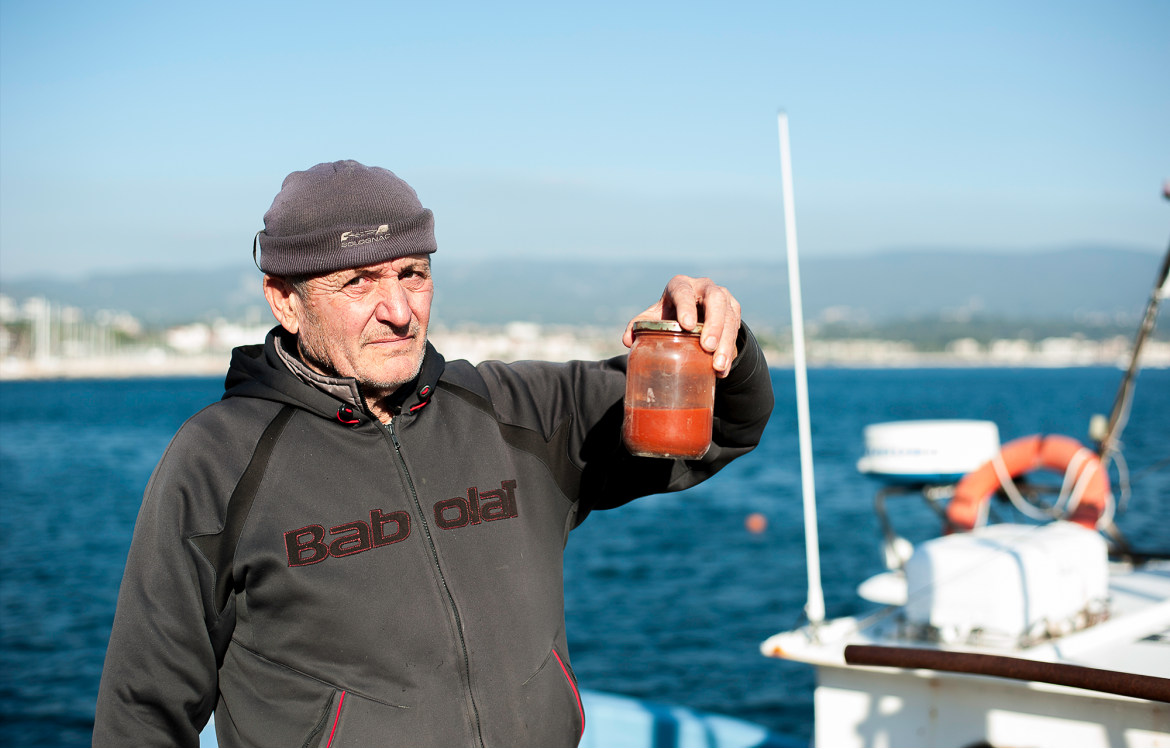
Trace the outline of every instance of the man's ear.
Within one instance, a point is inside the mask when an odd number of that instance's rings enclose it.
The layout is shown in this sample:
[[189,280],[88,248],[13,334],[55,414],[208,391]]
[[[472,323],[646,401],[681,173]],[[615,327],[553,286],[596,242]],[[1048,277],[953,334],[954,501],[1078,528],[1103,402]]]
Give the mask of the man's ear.
[[283,278],[266,274],[263,280],[263,291],[274,316],[286,330],[296,335],[299,331],[299,322],[297,314],[297,307],[301,302],[292,285]]

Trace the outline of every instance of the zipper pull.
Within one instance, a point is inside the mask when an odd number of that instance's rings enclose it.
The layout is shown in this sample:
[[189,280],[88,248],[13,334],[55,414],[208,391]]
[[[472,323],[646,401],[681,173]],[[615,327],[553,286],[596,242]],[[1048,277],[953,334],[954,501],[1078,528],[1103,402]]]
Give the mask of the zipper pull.
[[390,421],[386,426],[389,433],[391,437],[396,450],[400,451],[400,444],[395,432],[394,427],[394,421],[392,417]]

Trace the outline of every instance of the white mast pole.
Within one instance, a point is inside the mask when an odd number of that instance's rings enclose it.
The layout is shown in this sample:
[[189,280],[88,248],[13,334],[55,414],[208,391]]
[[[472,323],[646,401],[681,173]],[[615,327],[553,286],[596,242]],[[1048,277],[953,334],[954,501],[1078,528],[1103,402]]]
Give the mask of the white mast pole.
[[800,275],[799,268],[787,113],[781,112],[778,116],[785,231],[792,325],[792,331],[797,408],[808,582],[807,618],[814,629],[825,619],[825,607],[821,581],[812,448]]

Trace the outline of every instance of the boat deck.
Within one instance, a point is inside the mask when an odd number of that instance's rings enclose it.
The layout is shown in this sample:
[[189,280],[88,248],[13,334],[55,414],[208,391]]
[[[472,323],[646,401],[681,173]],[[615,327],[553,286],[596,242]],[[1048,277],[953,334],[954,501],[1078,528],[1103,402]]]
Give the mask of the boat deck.
[[846,617],[825,622],[814,632],[808,627],[775,635],[760,645],[765,655],[818,665],[845,666],[844,649],[847,645],[859,644],[959,650],[1070,664],[1170,678],[1170,562],[1153,562],[1137,569],[1119,564],[1111,564],[1109,584],[1110,602],[1108,619],[1091,627],[1025,648],[1006,648],[974,644],[951,647],[909,635],[896,607],[892,606],[865,617]]
[[817,667],[815,746],[948,746],[983,745],[1046,746],[1170,746],[1170,704],[1058,685],[942,671],[847,665],[844,655],[846,645],[875,645],[982,653],[1132,673],[1170,679],[1170,564],[1162,562],[1135,569],[1120,565],[1110,565],[1109,618],[1090,627],[1028,647],[946,646],[915,637],[893,605],[865,618],[849,617],[826,622],[813,632],[809,627],[772,636],[760,646],[765,655],[812,664]]

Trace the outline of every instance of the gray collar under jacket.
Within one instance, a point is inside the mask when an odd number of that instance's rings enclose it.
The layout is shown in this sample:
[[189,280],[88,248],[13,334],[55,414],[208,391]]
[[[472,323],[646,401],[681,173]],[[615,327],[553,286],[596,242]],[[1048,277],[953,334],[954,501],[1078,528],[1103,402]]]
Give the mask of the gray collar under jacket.
[[310,369],[299,357],[299,346],[295,337],[288,341],[287,345],[292,351],[286,350],[286,337],[277,335],[275,339],[275,349],[281,361],[290,372],[303,382],[357,409],[365,409],[365,403],[356,379],[345,377],[334,377],[321,374]]
[[[279,325],[269,332],[266,343],[240,347],[234,350],[230,369],[225,381],[224,399],[235,397],[264,397],[282,401],[275,393],[260,394],[264,386],[287,396],[289,405],[306,406],[322,415],[336,415],[337,401],[352,406],[365,421],[373,419],[358,382],[354,378],[326,376],[315,372],[302,362],[298,352],[297,337]],[[391,413],[414,409],[429,399],[445,368],[445,359],[428,340],[420,374],[411,382],[399,388],[387,401]],[[313,397],[297,384],[303,384],[327,397],[328,401]],[[289,382],[290,376],[300,383]]]

